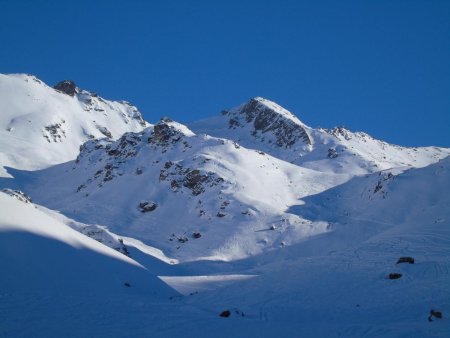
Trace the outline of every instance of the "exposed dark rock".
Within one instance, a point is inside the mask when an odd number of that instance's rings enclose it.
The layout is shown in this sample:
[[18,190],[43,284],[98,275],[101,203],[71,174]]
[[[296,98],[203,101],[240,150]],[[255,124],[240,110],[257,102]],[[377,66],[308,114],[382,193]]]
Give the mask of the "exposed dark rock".
[[378,181],[376,186],[374,190],[374,193],[376,193],[382,189],[383,187],[381,183],[381,181]]
[[236,129],[236,128],[241,126],[238,120],[237,120],[233,118],[232,117],[229,121],[229,128]]
[[9,195],[10,196],[15,198],[22,202],[27,203],[27,204],[32,203],[32,201],[30,197],[26,194],[23,192],[19,190],[15,190],[7,188],[5,188],[1,190],[1,191]]
[[388,279],[398,279],[402,277],[402,274],[400,273],[391,273],[388,275]]
[[193,195],[198,195],[204,191],[202,184],[204,182],[208,179],[208,176],[200,173],[200,171],[196,169],[189,171],[185,176],[184,180],[183,185],[191,190],[192,190]]
[[140,175],[144,172],[143,171],[141,168],[137,168],[136,171],[136,175]]
[[412,257],[400,257],[397,262],[397,264],[404,263],[414,264],[415,262],[414,258]]
[[77,88],[75,82],[70,80],[64,80],[55,85],[54,88],[55,89],[70,96],[74,96]]
[[51,141],[56,142],[61,142],[63,137],[66,137],[65,131],[62,127],[65,122],[63,119],[60,123],[57,123],[43,127],[48,134],[44,134],[44,136],[50,144]]
[[177,142],[182,138],[183,134],[172,126],[167,124],[166,121],[159,121],[154,127],[152,135],[149,137],[148,142],[154,144],[162,146],[166,146],[170,144],[173,144]]
[[303,126],[297,123],[290,118],[281,114],[264,104],[261,98],[253,98],[239,109],[237,112],[228,112],[230,116],[229,124],[229,128],[234,129],[253,122],[253,130],[252,135],[259,139],[264,134],[268,132],[272,132],[276,140],[275,142],[278,147],[288,148],[292,146],[299,140],[310,146],[313,143]]
[[157,208],[157,204],[155,202],[143,201],[139,203],[139,208],[141,212],[149,212],[153,211]]
[[114,177],[112,173],[112,170],[108,169],[107,171],[106,169],[105,175],[103,181],[106,182],[112,180]]
[[204,192],[207,186],[212,187],[220,184],[225,181],[222,178],[211,172],[203,172],[198,169],[186,168],[180,163],[174,163],[169,161],[165,163],[164,168],[160,170],[159,180],[164,181],[170,177],[171,189],[176,193],[182,186],[188,188],[194,196],[198,195]]
[[220,211],[215,215],[220,218],[221,218],[227,215],[223,213],[220,212]]
[[198,239],[202,237],[201,233],[199,232],[194,232],[192,235],[193,238]]
[[220,207],[221,210],[227,209],[226,208],[230,203],[230,201],[223,201]]
[[[172,180],[171,183],[171,188],[173,191],[177,191],[180,187],[180,185],[176,180]],[[160,176],[161,178],[161,175]]]
[[184,236],[178,238],[178,242],[183,243],[184,243],[188,242],[188,238]]
[[328,149],[328,153],[327,157],[331,159],[338,157],[338,153],[337,153],[336,149],[332,148],[330,148]]
[[352,138],[349,130],[348,130],[343,126],[339,126],[332,129],[326,129],[325,131],[331,135],[332,135],[339,139],[342,137],[346,140],[351,140]]
[[430,314],[428,318],[428,321],[432,322],[433,321],[433,317],[438,319],[442,319],[443,317],[443,316],[442,312],[438,311],[436,311],[432,309],[431,311],[430,309]]
[[106,127],[98,126],[97,125],[97,129],[104,135],[109,138],[112,138],[112,134],[111,133]]
[[221,318],[222,317],[225,317],[226,318],[230,316],[231,314],[232,313],[228,310],[226,310],[220,313]]

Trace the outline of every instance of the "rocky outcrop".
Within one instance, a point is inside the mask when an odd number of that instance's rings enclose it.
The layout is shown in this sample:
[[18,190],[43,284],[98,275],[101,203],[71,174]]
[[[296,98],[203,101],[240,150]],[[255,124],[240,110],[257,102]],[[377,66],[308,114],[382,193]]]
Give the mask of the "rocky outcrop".
[[415,263],[415,261],[413,257],[400,257],[397,262],[396,264],[406,263],[413,264]]
[[164,164],[164,168],[160,170],[159,180],[162,181],[170,180],[171,188],[175,193],[183,187],[189,189],[194,196],[198,195],[204,192],[207,187],[213,187],[219,185],[225,181],[222,178],[211,172],[206,172],[198,169],[186,168],[180,163],[174,163],[169,161]]
[[154,211],[157,207],[157,203],[150,201],[143,201],[139,203],[139,210],[144,213]]
[[23,192],[19,190],[7,189],[9,188],[5,188],[1,190],[4,193],[18,200],[27,204],[31,204],[32,202],[31,198],[26,194]]
[[388,275],[388,279],[398,279],[402,277],[402,274],[400,273],[391,273]]
[[148,143],[160,146],[166,146],[177,143],[183,136],[183,134],[173,126],[167,123],[172,121],[166,118],[162,118],[153,128],[153,132],[149,138]]
[[77,91],[77,87],[74,81],[68,80],[63,80],[55,85],[53,88],[61,92],[73,97]]
[[61,122],[55,123],[44,127],[43,135],[49,143],[54,142],[60,142],[66,137],[66,133],[64,128],[63,125],[65,124],[65,120],[61,120]]
[[224,111],[222,114],[229,116],[229,128],[234,129],[242,127],[246,125],[251,125],[253,129],[251,132],[254,137],[263,140],[268,136],[268,143],[274,142],[278,147],[289,148],[298,142],[301,142],[307,145],[311,145],[312,141],[305,128],[296,117],[289,112],[267,100],[258,97],[252,99],[241,107],[228,111]]

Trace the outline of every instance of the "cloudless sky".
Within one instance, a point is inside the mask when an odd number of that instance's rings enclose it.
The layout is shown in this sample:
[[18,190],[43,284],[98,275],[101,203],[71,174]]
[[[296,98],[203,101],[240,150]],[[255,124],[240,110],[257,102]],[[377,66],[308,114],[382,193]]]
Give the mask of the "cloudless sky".
[[225,108],[233,107],[255,96],[262,96],[275,101],[293,112],[305,123],[313,127],[333,127],[341,124],[355,131],[365,131],[377,138],[393,143],[410,146],[427,145],[450,146],[450,1],[443,0],[291,1],[244,1],[194,1],[88,1],[0,0],[0,73],[31,73],[51,85],[63,79],[72,79],[81,87],[98,93],[108,99],[124,99],[136,104],[147,120],[154,123],[162,116],[169,116],[183,123],[215,115]]

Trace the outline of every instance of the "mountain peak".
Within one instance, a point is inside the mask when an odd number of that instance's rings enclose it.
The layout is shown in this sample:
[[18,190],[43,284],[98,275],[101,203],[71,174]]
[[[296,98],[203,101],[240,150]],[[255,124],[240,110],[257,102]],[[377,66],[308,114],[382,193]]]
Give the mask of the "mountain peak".
[[70,80],[63,80],[56,84],[53,88],[70,96],[74,96],[77,91],[77,87],[74,81]]
[[228,111],[222,113],[230,118],[228,122],[230,129],[242,128],[250,125],[252,129],[251,134],[255,137],[262,139],[270,134],[273,134],[274,142],[277,146],[287,148],[292,147],[299,139],[307,145],[311,145],[312,141],[306,130],[308,127],[300,121],[297,117],[287,110],[276,103],[267,99],[260,97],[254,97],[247,102],[239,106]]
[[237,107],[230,110],[229,113],[233,114],[238,114],[245,115],[247,122],[251,122],[254,118],[263,115],[276,115],[290,120],[298,124],[304,125],[296,116],[289,111],[278,104],[270,100],[266,99],[262,97],[254,97],[247,102]]

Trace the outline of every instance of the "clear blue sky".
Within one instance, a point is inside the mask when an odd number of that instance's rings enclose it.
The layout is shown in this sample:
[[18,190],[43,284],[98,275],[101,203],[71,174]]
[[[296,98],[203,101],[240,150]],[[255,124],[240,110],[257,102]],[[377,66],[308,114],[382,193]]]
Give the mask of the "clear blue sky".
[[50,84],[65,79],[73,79],[80,87],[94,91],[108,99],[124,99],[136,104],[151,123],[163,116],[169,116],[183,123],[218,114],[222,108],[229,108],[258,95],[272,99],[293,112],[308,125],[327,127],[344,125],[353,130],[362,130],[389,142],[404,145],[429,145],[450,146],[450,1],[441,0],[305,1],[194,1],[84,1],[0,0],[0,73],[24,72],[33,74]]

